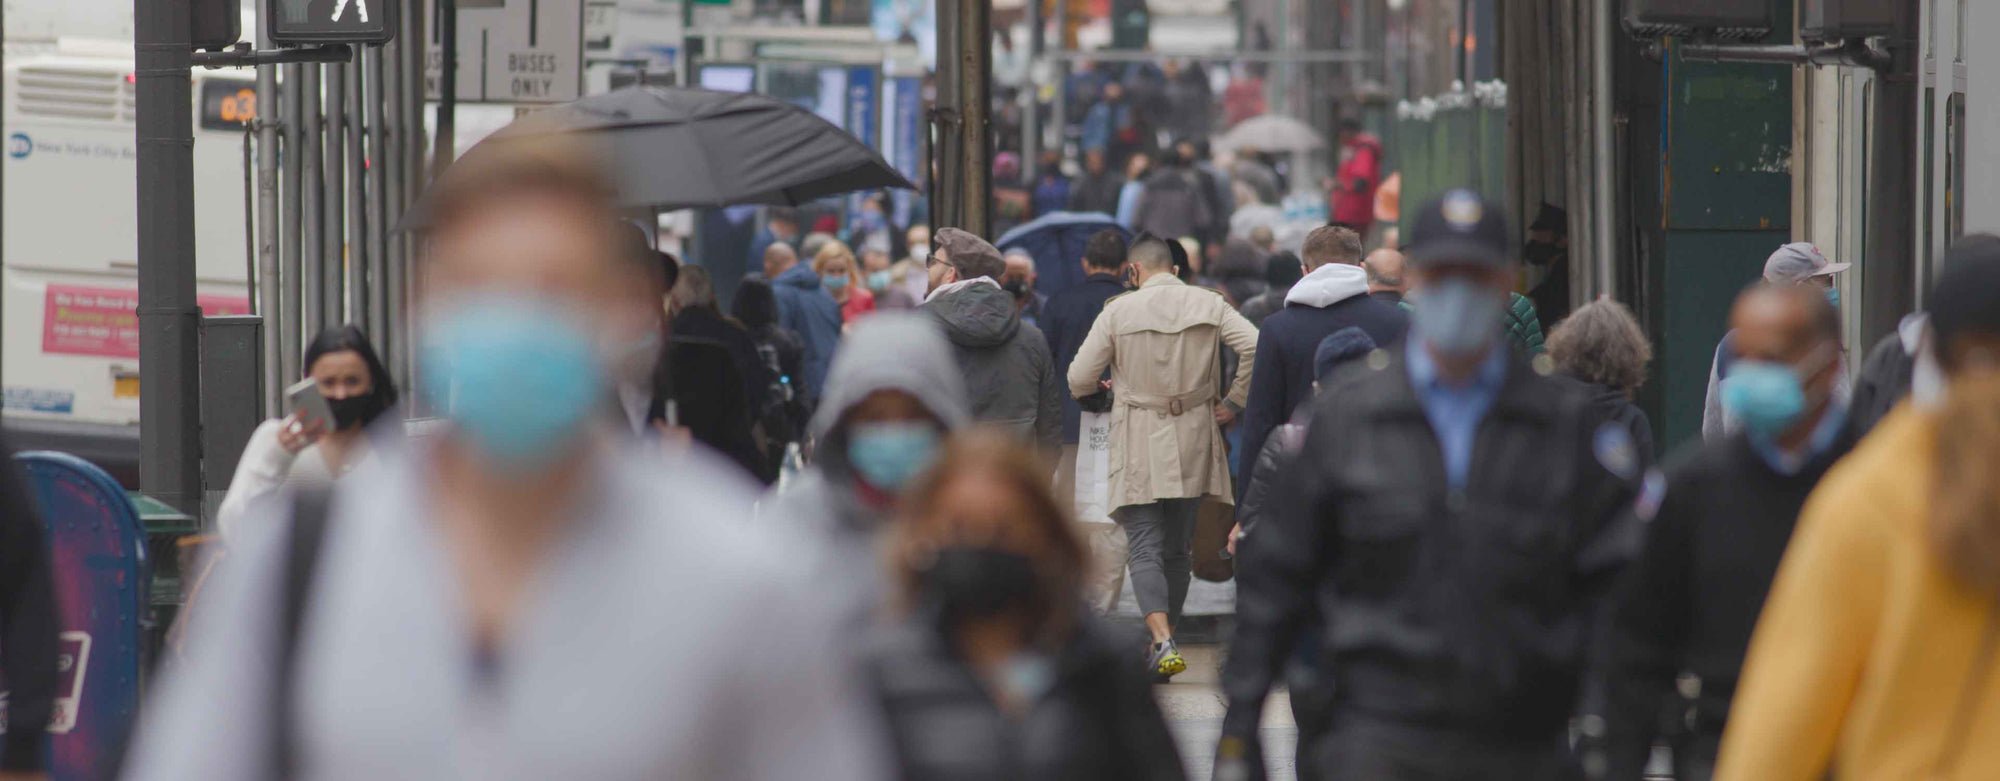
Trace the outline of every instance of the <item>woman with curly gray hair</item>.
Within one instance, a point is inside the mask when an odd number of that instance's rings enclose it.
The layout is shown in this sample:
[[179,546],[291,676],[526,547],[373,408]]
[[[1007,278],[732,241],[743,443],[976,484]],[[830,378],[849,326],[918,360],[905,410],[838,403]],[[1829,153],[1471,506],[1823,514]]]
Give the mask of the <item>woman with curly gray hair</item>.
[[1548,352],[1560,373],[1586,386],[1594,397],[1590,408],[1601,420],[1619,423],[1628,429],[1643,466],[1652,465],[1654,443],[1648,418],[1631,400],[1644,381],[1653,350],[1646,335],[1627,306],[1609,299],[1591,302],[1571,313],[1554,328],[1547,341]]

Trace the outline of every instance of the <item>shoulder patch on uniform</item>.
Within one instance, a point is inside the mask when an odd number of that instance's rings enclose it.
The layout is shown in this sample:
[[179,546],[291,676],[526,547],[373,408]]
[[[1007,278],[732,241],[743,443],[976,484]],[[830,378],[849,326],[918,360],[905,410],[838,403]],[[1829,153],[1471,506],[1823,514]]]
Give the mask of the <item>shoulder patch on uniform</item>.
[[1378,372],[1386,369],[1389,365],[1391,361],[1391,357],[1385,349],[1377,348],[1368,353],[1365,358],[1368,367],[1373,370]]
[[1549,376],[1554,372],[1555,366],[1553,358],[1546,353],[1542,353],[1534,356],[1531,360],[1531,367],[1539,376]]
[[1663,472],[1658,469],[1650,469],[1646,474],[1634,503],[1634,513],[1640,521],[1650,523],[1656,516],[1664,500],[1667,490],[1667,480]]
[[1639,462],[1636,447],[1628,430],[1620,423],[1608,422],[1599,426],[1593,436],[1593,448],[1596,459],[1607,471],[1623,480],[1630,480],[1638,477]]

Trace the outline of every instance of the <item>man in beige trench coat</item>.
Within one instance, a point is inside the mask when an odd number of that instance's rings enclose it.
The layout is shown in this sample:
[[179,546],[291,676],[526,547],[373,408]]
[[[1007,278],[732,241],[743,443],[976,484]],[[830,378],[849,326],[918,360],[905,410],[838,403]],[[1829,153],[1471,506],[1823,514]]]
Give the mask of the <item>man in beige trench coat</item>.
[[[1215,291],[1186,285],[1174,276],[1169,248],[1158,238],[1142,237],[1127,252],[1140,289],[1109,299],[1084,340],[1066,377],[1072,394],[1079,398],[1101,391],[1099,376],[1109,366],[1113,401],[1109,481],[1111,513],[1128,534],[1128,564],[1135,594],[1153,640],[1148,667],[1164,678],[1187,668],[1173,641],[1172,628],[1179,618],[1191,578],[1193,529],[1203,498],[1230,504],[1233,494],[1220,425],[1234,418],[1245,403],[1255,358],[1257,330]],[[1220,372],[1219,343],[1226,343],[1241,357],[1228,397],[1217,399]]]

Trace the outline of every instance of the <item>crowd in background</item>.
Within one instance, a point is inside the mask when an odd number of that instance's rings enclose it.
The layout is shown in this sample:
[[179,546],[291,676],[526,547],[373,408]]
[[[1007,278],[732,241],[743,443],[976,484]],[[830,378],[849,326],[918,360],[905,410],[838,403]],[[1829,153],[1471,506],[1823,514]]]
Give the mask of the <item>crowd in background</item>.
[[[1327,222],[1291,238],[1271,210],[1299,171],[1250,149],[1217,160],[1209,134],[1258,112],[1231,81],[1219,117],[1204,69],[1171,62],[1077,69],[1073,161],[1050,149],[1027,180],[1012,149],[997,156],[995,235],[896,222],[891,197],[867,193],[856,208],[768,208],[746,252],[760,264],[724,306],[709,270],[658,251],[612,207],[604,174],[557,141],[466,162],[441,179],[416,394],[445,412],[434,432],[399,427],[403,396],[357,329],[321,333],[304,360],[331,418],[270,420],[253,435],[221,512],[231,560],[210,594],[188,607],[189,639],[148,710],[126,771],[133,778],[391,777],[1062,778],[1181,779],[1186,773],[1151,688],[1188,669],[1176,637],[1194,576],[1238,581],[1216,777],[1261,778],[1264,698],[1283,683],[1300,733],[1295,765],[1303,778],[1641,778],[1658,747],[1671,748],[1674,778],[1982,777],[2000,765],[2000,746],[1976,738],[2000,720],[2000,677],[1993,674],[2000,508],[1989,472],[2000,459],[2000,237],[1970,236],[1951,249],[1928,307],[1849,366],[1833,262],[1808,244],[1778,247],[1736,302],[1712,367],[1706,439],[1664,459],[1635,394],[1650,375],[1651,341],[1625,306],[1521,286],[1521,263],[1567,268],[1566,217],[1549,206],[1524,226],[1478,195],[1458,190],[1412,211],[1406,238],[1376,224],[1381,145],[1352,122],[1341,127]],[[43,645],[13,606],[43,600],[28,562],[9,570],[6,672],[43,680]],[[1071,239],[1013,243],[1000,234],[1054,212],[1098,213]],[[1142,627],[1115,616],[1128,581]],[[10,734],[0,776],[29,752]]]

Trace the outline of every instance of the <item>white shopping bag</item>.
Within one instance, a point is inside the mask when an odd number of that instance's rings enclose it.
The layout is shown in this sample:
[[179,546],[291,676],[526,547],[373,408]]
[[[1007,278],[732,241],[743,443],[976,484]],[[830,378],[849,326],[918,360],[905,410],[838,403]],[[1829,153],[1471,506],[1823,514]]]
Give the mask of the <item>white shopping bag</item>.
[[1081,412],[1079,446],[1076,461],[1076,487],[1075,506],[1078,520],[1087,523],[1110,523],[1109,471],[1111,426],[1112,414]]

